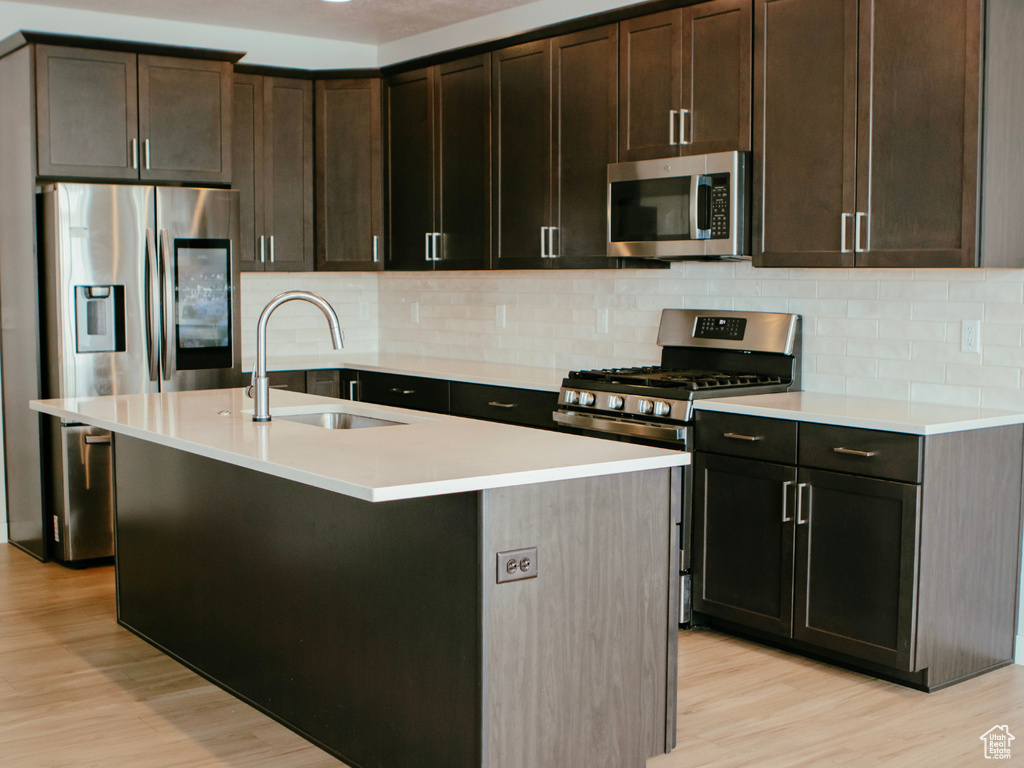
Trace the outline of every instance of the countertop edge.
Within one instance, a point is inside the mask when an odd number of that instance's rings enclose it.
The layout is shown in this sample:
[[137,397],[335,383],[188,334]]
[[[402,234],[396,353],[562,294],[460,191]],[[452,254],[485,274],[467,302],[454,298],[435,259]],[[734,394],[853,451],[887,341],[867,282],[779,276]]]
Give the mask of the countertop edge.
[[[714,400],[699,400],[694,402],[695,410],[780,419],[810,423],[885,431],[927,436],[1024,424],[1024,413],[1009,412],[937,421],[925,423],[884,419],[846,414],[831,413],[823,409],[800,410],[774,406],[727,402],[728,398]],[[925,407],[930,404],[914,404]],[[947,406],[934,406],[941,409]]]

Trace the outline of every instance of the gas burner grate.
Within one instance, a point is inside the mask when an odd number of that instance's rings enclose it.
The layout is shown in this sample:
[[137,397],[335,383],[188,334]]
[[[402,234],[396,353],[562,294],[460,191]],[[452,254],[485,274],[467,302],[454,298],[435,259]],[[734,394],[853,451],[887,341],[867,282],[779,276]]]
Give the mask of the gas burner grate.
[[596,381],[612,384],[618,384],[664,388],[676,388],[693,391],[731,387],[743,387],[782,384],[782,379],[777,376],[757,374],[730,373],[696,370],[683,370],[666,368],[659,366],[640,366],[625,368],[612,368],[570,373],[570,378],[585,381]]

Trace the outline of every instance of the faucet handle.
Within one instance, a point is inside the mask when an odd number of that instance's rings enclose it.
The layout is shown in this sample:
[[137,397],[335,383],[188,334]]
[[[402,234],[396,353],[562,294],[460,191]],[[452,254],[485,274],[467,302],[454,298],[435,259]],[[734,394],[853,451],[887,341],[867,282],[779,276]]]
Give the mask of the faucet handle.
[[246,397],[250,399],[254,399],[254,393],[256,381],[256,371],[257,365],[254,361],[250,384],[246,387],[245,392]]

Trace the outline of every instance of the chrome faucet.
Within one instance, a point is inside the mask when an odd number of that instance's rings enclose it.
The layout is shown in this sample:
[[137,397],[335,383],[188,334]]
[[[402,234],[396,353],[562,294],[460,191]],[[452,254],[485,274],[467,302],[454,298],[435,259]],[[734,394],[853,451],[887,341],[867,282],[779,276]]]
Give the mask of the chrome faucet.
[[280,294],[272,299],[264,308],[258,321],[256,360],[253,371],[250,397],[255,399],[253,422],[267,422],[271,420],[269,409],[269,384],[266,365],[266,338],[267,328],[271,314],[284,303],[295,300],[304,300],[320,308],[329,323],[334,349],[343,348],[343,336],[337,314],[331,305],[319,295],[306,291],[289,291]]

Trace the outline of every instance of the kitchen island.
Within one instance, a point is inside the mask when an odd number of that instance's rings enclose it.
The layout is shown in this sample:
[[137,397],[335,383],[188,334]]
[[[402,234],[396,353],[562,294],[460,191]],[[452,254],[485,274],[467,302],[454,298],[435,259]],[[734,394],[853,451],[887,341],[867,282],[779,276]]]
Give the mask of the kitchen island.
[[[251,404],[240,389],[33,402],[36,411],[109,429],[115,433],[117,609],[119,623],[353,766],[636,767],[675,744],[676,580],[680,468],[689,454],[471,420],[274,391],[269,424],[251,422]],[[287,418],[324,410],[392,424],[355,429],[326,429]]]

